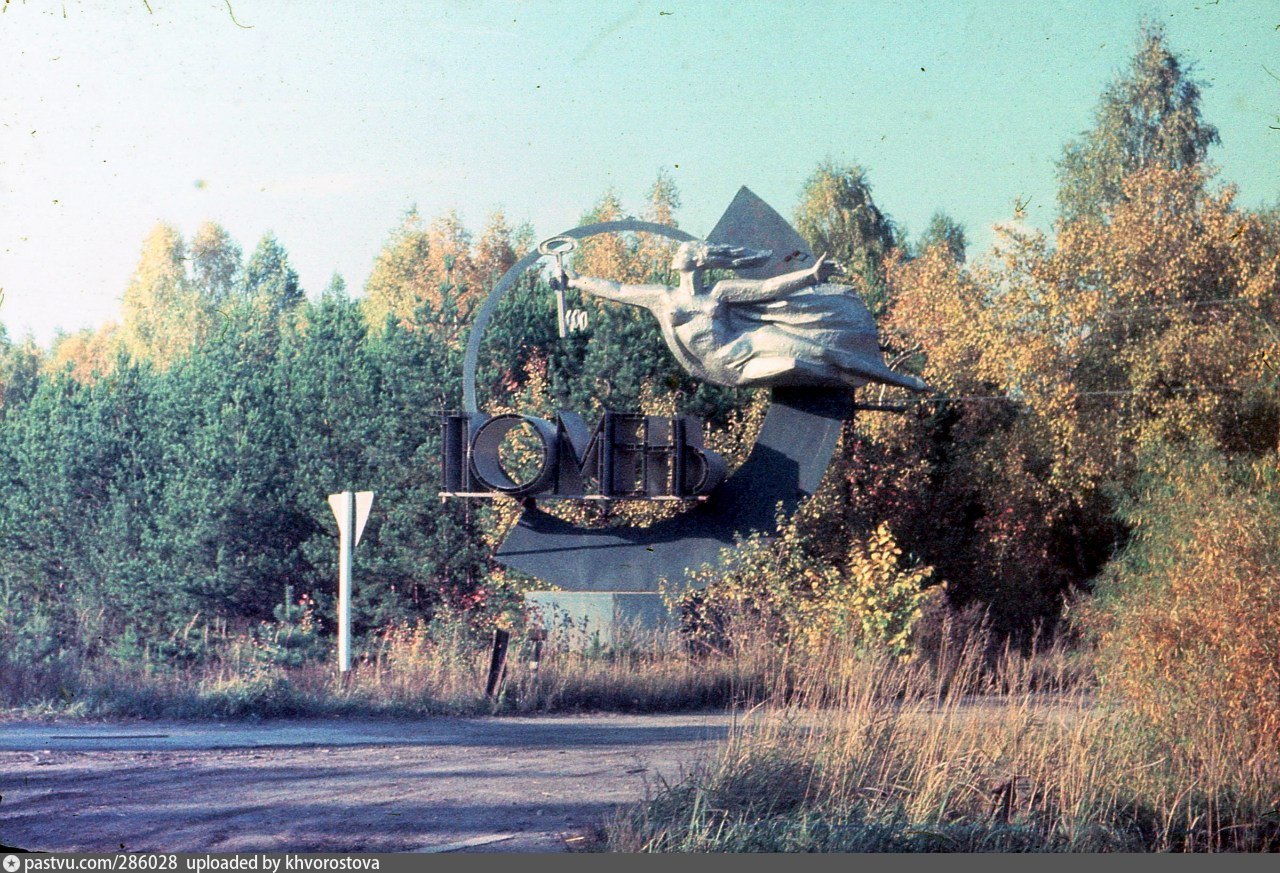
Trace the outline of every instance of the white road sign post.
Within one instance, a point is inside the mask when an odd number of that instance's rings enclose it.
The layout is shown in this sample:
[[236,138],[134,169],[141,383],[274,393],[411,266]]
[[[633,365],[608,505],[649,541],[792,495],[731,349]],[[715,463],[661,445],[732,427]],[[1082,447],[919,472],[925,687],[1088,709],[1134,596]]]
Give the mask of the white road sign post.
[[337,520],[339,532],[338,644],[339,670],[346,673],[350,668],[350,616],[353,551],[359,541],[369,515],[373,498],[373,491],[354,492],[346,491],[341,493],[330,495],[328,500]]

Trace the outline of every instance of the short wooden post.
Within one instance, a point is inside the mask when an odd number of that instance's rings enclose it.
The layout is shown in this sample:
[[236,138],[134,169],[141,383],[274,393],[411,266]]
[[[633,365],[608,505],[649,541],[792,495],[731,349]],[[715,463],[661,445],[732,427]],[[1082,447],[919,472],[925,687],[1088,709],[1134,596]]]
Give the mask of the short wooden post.
[[494,632],[493,648],[485,692],[486,697],[493,697],[501,677],[505,662],[510,636],[508,631],[497,628]]
[[529,631],[528,638],[533,644],[533,648],[529,665],[530,671],[536,674],[539,669],[542,656],[544,643],[547,639],[547,632],[545,628],[534,628]]

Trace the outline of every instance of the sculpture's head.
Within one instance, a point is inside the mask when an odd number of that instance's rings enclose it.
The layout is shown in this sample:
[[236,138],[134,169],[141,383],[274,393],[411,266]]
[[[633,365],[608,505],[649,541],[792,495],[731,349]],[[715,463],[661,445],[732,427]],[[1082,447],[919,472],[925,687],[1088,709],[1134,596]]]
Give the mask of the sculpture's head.
[[684,272],[700,269],[740,269],[760,266],[767,262],[772,255],[770,250],[755,250],[734,246],[692,241],[682,243],[677,249],[671,264],[673,269]]

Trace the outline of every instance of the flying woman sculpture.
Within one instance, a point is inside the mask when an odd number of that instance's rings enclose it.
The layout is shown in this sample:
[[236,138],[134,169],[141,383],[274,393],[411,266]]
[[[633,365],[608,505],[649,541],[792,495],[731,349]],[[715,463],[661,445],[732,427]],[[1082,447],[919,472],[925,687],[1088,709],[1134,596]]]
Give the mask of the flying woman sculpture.
[[679,286],[631,285],[566,272],[568,285],[601,298],[644,308],[656,316],[666,343],[683,366],[698,379],[729,387],[796,386],[861,386],[871,381],[922,391],[925,385],[916,378],[891,371],[883,362],[875,322],[853,287],[826,282],[843,269],[823,255],[811,267],[766,279],[723,279],[706,288],[704,273],[707,269],[745,269],[768,262],[772,252],[688,241],[678,247],[671,266],[682,274]]

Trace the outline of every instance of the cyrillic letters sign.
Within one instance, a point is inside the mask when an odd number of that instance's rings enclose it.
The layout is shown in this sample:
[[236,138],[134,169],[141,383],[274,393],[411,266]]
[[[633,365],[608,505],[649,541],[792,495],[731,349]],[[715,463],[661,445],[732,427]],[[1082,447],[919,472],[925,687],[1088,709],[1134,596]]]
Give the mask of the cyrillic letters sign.
[[[443,416],[443,496],[475,496],[501,494],[518,498],[545,496],[615,499],[693,499],[707,494],[724,480],[727,468],[722,457],[702,445],[702,421],[693,417],[664,417],[605,412],[593,431],[576,413],[560,411],[554,421],[512,413],[489,417],[479,413],[451,413]],[[500,460],[500,445],[513,430],[523,427],[534,436],[537,445],[532,473],[522,481],[515,480]]]

